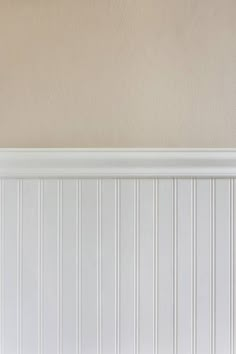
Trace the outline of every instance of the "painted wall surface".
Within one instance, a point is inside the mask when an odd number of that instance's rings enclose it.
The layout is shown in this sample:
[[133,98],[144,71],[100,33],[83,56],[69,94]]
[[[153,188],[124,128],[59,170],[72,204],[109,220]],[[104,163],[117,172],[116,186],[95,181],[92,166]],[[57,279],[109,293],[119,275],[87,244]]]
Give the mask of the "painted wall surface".
[[0,325],[0,354],[20,353],[25,354],[45,353],[84,354],[128,354],[132,353],[149,354],[155,353],[168,354],[233,354],[235,343],[234,253],[235,207],[235,179],[100,179],[47,179],[0,179],[0,190]]
[[99,0],[82,0],[16,1],[0,0],[0,147],[179,147],[236,147],[236,0]]

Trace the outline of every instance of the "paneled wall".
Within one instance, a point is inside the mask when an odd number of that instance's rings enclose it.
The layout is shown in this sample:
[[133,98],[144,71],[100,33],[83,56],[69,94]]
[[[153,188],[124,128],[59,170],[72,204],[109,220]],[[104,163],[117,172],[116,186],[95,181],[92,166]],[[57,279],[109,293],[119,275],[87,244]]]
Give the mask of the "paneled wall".
[[1,210],[0,217],[1,231],[0,306],[1,310],[0,349],[1,354],[146,354],[233,354],[234,334],[233,298],[234,292],[234,204],[235,196],[233,179],[153,178],[107,179],[1,179]]

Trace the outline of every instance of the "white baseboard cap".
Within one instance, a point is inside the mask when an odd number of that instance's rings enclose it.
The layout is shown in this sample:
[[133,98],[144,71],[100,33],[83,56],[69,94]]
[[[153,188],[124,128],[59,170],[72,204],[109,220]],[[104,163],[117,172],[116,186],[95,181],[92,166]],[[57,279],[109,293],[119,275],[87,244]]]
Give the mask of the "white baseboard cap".
[[217,177],[236,177],[236,149],[6,149],[0,149],[0,177],[9,178],[92,178],[100,177],[103,178],[121,178],[142,177],[146,178],[163,177],[200,177],[204,178]]

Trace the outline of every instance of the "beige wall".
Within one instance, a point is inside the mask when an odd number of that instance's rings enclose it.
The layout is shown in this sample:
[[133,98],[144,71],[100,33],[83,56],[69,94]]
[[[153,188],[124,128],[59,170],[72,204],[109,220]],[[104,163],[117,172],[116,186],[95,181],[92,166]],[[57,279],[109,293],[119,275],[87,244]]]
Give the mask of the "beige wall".
[[0,0],[0,147],[236,147],[236,0],[36,0]]

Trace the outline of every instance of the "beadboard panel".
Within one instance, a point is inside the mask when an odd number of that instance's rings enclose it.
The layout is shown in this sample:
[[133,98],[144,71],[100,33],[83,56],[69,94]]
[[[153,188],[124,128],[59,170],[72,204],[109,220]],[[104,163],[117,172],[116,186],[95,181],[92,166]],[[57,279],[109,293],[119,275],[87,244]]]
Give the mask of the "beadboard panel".
[[1,259],[0,266],[1,281],[0,302],[1,313],[0,330],[0,354],[63,354],[152,354],[234,354],[234,259],[235,181],[231,178],[188,178],[158,178],[28,179],[1,179],[0,190]]
[[212,321],[212,307],[209,305],[211,300],[212,286],[212,277],[213,273],[211,272],[212,266],[212,220],[211,187],[211,180],[198,180],[196,186],[196,195],[195,222],[195,230],[197,262],[195,268],[196,292],[195,305],[197,310],[196,327],[196,335],[195,342],[199,353],[208,354],[211,347],[212,333],[211,327]]

